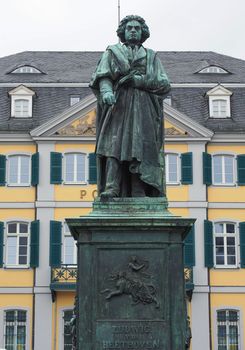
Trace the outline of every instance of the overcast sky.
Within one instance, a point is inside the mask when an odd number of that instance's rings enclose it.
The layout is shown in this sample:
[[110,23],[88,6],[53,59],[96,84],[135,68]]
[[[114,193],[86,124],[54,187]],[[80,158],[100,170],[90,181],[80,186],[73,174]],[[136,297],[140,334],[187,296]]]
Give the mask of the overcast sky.
[[[0,0],[0,57],[23,51],[102,51],[109,45],[117,42],[116,30],[118,21],[117,14],[118,0]],[[239,58],[245,59],[245,0],[121,0],[121,18],[129,14],[137,14],[145,18],[151,32],[151,36],[144,46],[160,51],[213,51]]]

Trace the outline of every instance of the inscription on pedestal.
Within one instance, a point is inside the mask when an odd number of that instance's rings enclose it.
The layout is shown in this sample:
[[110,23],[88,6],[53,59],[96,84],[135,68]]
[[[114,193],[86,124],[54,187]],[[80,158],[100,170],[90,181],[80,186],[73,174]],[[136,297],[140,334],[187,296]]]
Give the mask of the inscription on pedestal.
[[103,349],[114,350],[138,350],[161,349],[165,349],[166,335],[166,326],[164,321],[157,321],[153,322],[132,320],[133,321],[125,321],[117,321],[97,322],[96,336],[97,340],[97,349],[99,350]]

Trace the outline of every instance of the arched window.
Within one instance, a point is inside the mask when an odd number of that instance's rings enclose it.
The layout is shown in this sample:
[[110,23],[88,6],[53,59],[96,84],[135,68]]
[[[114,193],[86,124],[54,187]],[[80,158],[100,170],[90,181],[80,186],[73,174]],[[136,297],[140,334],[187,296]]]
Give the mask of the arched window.
[[4,312],[4,348],[7,350],[26,350],[26,345],[27,323],[27,311],[21,310],[8,310]]
[[238,259],[237,255],[238,249],[238,239],[237,228],[235,223],[227,222],[220,222],[214,224],[214,255],[215,259],[214,259],[216,267],[237,267]]
[[239,318],[239,311],[230,309],[225,309],[221,310],[217,310],[217,342],[218,344],[217,349],[222,350],[239,350],[240,348],[240,341]]
[[31,66],[23,66],[21,67],[20,67],[12,71],[11,73],[12,73],[16,74],[14,73],[29,74],[27,73],[32,74],[41,74],[42,72],[36,68]]
[[198,72],[199,73],[204,74],[202,73],[206,74],[204,73],[211,74],[209,73],[214,74],[228,74],[228,72],[222,68],[217,66],[210,66],[208,67],[207,67]]

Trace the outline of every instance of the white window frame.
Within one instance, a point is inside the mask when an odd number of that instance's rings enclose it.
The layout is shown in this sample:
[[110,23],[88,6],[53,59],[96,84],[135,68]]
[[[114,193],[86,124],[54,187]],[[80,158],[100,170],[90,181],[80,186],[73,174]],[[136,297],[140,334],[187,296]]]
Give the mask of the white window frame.
[[[6,231],[5,248],[6,246],[5,253],[5,262],[4,267],[7,268],[21,268],[21,269],[30,267],[30,222],[26,221],[15,220],[11,220],[6,222]],[[13,264],[9,264],[7,261],[8,257],[8,237],[17,237],[16,252],[15,258],[17,263]],[[19,238],[21,237],[27,237],[27,263],[25,264],[20,264],[18,263],[19,255]],[[17,232],[15,233],[8,233],[8,225],[10,224],[17,224]],[[26,224],[27,226],[27,233],[20,233],[19,230],[20,224]]]
[[[21,85],[8,92],[10,97],[11,97],[11,117],[13,117],[19,119],[28,118],[32,118],[33,114],[33,97],[35,94],[36,93],[25,86],[23,85]],[[16,100],[24,100],[28,101],[28,115],[22,116],[16,116],[16,111],[15,104]]]
[[[30,99],[25,97],[26,98],[22,98],[18,97],[13,99],[14,109],[14,117],[19,118],[26,118],[30,117]],[[20,102],[21,102],[20,109],[20,114],[17,115],[17,103]],[[27,104],[27,114],[24,113],[24,102],[28,103]]]
[[26,65],[27,66],[22,66],[17,68],[10,73],[13,74],[11,73],[15,74],[41,74],[42,72],[36,68],[32,66]]
[[[25,349],[27,350],[29,349],[29,345],[28,343],[30,330],[29,329],[29,314],[27,309],[18,307],[12,307],[3,310],[3,318],[4,316],[3,324],[3,328],[4,332],[3,337],[4,349],[6,345],[5,342],[6,338],[5,340],[6,329],[7,325],[5,319],[6,321],[6,312],[14,311],[15,313],[19,311],[23,311],[26,313],[25,328]],[[15,331],[14,332],[14,338],[15,342],[14,346],[14,350],[18,350],[17,343],[17,331],[18,322],[13,322],[15,323],[14,326]]]
[[[214,333],[215,345],[215,349],[218,349],[218,324],[219,326],[218,317],[218,312],[221,311],[234,311],[238,313],[238,319],[237,323],[238,331],[238,339],[239,343],[238,346],[238,350],[242,350],[243,348],[243,332],[241,332],[242,328],[242,323],[243,325],[242,318],[242,311],[240,308],[228,306],[220,306],[219,308],[215,308],[214,311],[214,327],[215,325]],[[226,328],[229,326],[228,321],[225,322],[227,323]],[[229,347],[226,348],[229,349]]]
[[[11,105],[11,117],[14,117],[19,119],[24,118],[31,118],[32,116],[32,96],[19,95],[17,96],[12,96]],[[24,100],[28,101],[28,114],[24,116],[16,116],[16,104],[15,104],[17,100]]]
[[[236,186],[236,180],[237,176],[236,169],[236,156],[233,154],[220,154],[216,153],[218,154],[212,154],[212,185],[217,186],[225,186],[229,187]],[[224,157],[231,157],[233,161],[233,182],[229,183],[226,183],[225,180],[225,164]],[[215,182],[214,178],[214,158],[220,156],[218,157],[222,157],[222,182]]]
[[60,309],[59,314],[59,325],[60,323],[61,327],[59,327],[59,339],[60,349],[64,350],[64,316],[63,318],[65,310],[66,311],[70,311],[74,309],[74,304],[65,307]]
[[[30,154],[20,153],[18,154],[11,154],[7,155],[7,186],[12,187],[30,187],[31,185],[31,158]],[[20,171],[20,157],[28,157],[29,159],[29,181],[26,183],[20,183],[21,172]],[[16,183],[11,183],[10,180],[10,158],[13,157],[18,157],[18,174],[17,172],[18,182]]]
[[[231,114],[230,113],[230,99],[228,96],[224,96],[216,97],[212,96],[209,98],[210,116],[211,117],[215,119],[219,119],[230,118]],[[221,115],[221,109],[219,109],[220,114],[219,115],[215,115],[214,109],[214,105],[215,101],[222,101],[226,103],[226,114],[225,116]]]
[[[169,185],[180,185],[181,173],[181,162],[180,160],[181,158],[179,153],[171,152],[165,152],[165,166],[166,172],[165,170],[166,178],[166,184]],[[177,181],[170,181],[169,178],[169,162],[168,157],[169,155],[173,155],[176,156],[177,160]]]
[[[82,184],[86,185],[88,182],[88,166],[89,168],[88,154],[83,152],[79,152],[76,150],[74,151],[65,152],[63,155],[64,160],[63,165],[64,163],[63,172],[63,180],[64,178],[63,184],[72,185]],[[75,177],[75,181],[67,181],[66,178],[66,155],[70,155],[73,154],[73,155],[82,154],[85,158],[85,164],[84,181],[77,181],[76,177],[77,173],[75,172],[74,171],[73,176],[75,173],[75,176],[73,178]],[[77,162],[75,162],[75,171],[77,167]]]
[[[78,95],[74,94],[69,96],[70,98],[69,102],[70,106],[72,106],[76,104],[81,101],[81,95],[77,94]],[[72,99],[74,99],[75,100],[76,99],[80,99],[76,102],[72,103]]]
[[206,74],[228,74],[228,72],[224,69],[220,67],[216,66],[209,66],[204,68],[200,71],[197,73]]
[[[212,118],[217,119],[221,119],[230,118],[231,116],[230,96],[232,95],[232,92],[221,85],[217,85],[217,86],[207,92],[207,95],[209,99],[209,117]],[[222,100],[226,102],[226,116],[214,116],[213,101]]]
[[[221,220],[223,221],[215,221],[213,224],[213,241],[214,267],[217,269],[235,269],[239,268],[240,255],[239,254],[239,228],[238,223],[231,221],[225,220]],[[235,251],[236,263],[233,265],[228,264],[227,261],[227,238],[230,237],[234,237],[235,241]],[[224,240],[224,263],[223,265],[219,264],[216,264],[216,237],[222,237]],[[223,224],[225,229],[222,233],[216,233],[215,230],[215,224]],[[227,233],[226,226],[228,224],[230,224],[234,225],[234,230],[235,230],[234,234],[230,233]]]
[[72,237],[71,233],[70,233],[68,225],[64,222],[63,225],[63,229],[62,242],[63,240],[62,249],[62,264],[70,266],[77,265],[77,249],[76,242],[74,239],[73,254],[73,263],[71,264],[67,264],[65,261],[65,248],[66,250],[65,243],[65,237],[69,237],[70,236]]

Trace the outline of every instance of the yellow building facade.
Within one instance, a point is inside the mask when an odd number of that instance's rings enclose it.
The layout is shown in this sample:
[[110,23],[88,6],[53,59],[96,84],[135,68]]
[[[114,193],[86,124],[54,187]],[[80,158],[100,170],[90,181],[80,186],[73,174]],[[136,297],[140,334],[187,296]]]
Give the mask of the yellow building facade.
[[[29,132],[9,132],[7,125],[0,133],[0,343],[0,349],[13,350],[70,350],[71,346],[68,323],[72,316],[77,272],[76,261],[76,247],[65,222],[66,218],[77,217],[88,214],[97,195],[96,184],[94,178],[95,165],[93,155],[95,147],[96,98],[88,94],[75,103],[60,112],[28,126]],[[196,218],[195,228],[185,244],[186,301],[192,332],[191,350],[240,350],[244,349],[245,281],[245,138],[242,132],[214,131],[210,124],[201,122],[181,111],[167,100],[164,104],[165,158],[167,193],[170,211],[175,215]],[[216,102],[230,98],[231,84],[208,84],[196,87],[204,89],[198,94],[206,99],[206,103],[214,103],[212,111],[222,113],[224,106]],[[41,98],[40,85],[26,82],[24,87],[16,81],[13,85],[6,86],[10,97],[18,93],[22,100],[33,98],[33,109],[35,104],[34,98]],[[181,86],[175,83],[172,89],[194,89],[196,86]],[[48,83],[41,88],[62,89],[57,84],[53,87]],[[88,88],[78,82],[75,89]],[[65,90],[71,87],[67,81],[62,86]],[[23,103],[21,111],[26,111]],[[186,98],[189,94],[182,92]],[[220,119],[220,123],[227,123]]]

